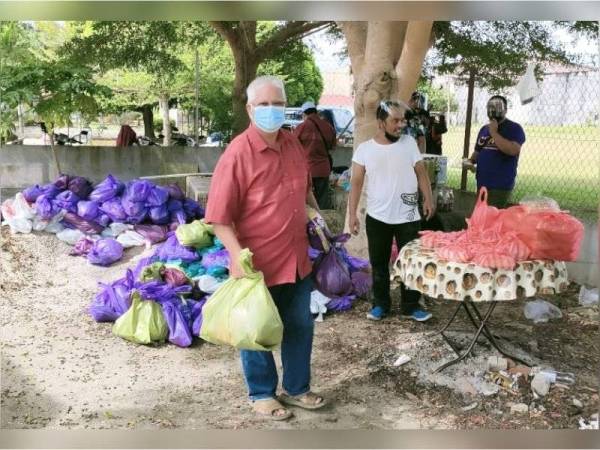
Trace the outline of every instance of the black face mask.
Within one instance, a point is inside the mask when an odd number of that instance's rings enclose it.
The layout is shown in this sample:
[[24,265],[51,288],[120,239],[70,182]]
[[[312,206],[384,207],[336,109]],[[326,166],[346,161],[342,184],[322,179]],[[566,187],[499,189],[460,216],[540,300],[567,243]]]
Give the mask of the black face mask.
[[387,140],[393,143],[397,142],[399,140],[400,136],[390,135],[392,134],[387,133],[387,131],[385,131],[385,136]]
[[506,116],[506,108],[502,100],[498,98],[495,98],[488,101],[487,108],[487,115],[490,120],[495,120],[499,122],[503,120]]

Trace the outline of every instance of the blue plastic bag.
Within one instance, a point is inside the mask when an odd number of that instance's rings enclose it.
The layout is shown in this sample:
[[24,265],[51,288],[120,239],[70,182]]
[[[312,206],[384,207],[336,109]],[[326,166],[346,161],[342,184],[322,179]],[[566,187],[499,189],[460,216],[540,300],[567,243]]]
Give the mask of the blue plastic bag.
[[213,252],[206,252],[202,257],[201,264],[207,269],[211,267],[217,266],[221,266],[227,268],[230,264],[230,259],[229,252],[223,248]]
[[331,299],[326,305],[327,309],[331,311],[343,311],[351,309],[353,303],[357,296],[351,295],[346,295],[348,296],[339,297]]
[[169,193],[169,197],[172,199],[179,200],[183,200],[185,196],[185,195],[181,189],[178,184],[174,183],[167,185],[166,188]]
[[149,215],[150,219],[154,224],[161,225],[169,223],[170,219],[170,214],[165,204],[149,208]]
[[50,198],[49,194],[43,194],[38,196],[35,203],[35,208],[39,216],[44,220],[50,220],[61,210],[54,202],[52,198]]
[[69,182],[69,176],[65,174],[61,174],[55,181],[53,184],[60,190],[62,191],[66,189],[67,189]]
[[33,186],[31,186],[22,191],[24,197],[27,201],[30,204],[35,202],[38,196],[39,197],[43,193],[42,189],[37,184]]
[[183,202],[183,208],[186,214],[187,218],[192,220],[195,219],[200,219],[204,218],[205,212],[203,208],[195,201],[187,197]]
[[130,200],[126,197],[122,197],[121,202],[123,209],[127,216],[126,220],[125,218],[126,223],[137,224],[142,222],[146,218],[148,210],[145,206],[143,202],[134,202]]
[[128,269],[125,277],[121,278],[110,284],[99,283],[101,290],[95,297],[90,306],[89,311],[93,318],[98,322],[113,322],[128,310],[131,305],[131,291],[134,287],[133,276],[132,272]]

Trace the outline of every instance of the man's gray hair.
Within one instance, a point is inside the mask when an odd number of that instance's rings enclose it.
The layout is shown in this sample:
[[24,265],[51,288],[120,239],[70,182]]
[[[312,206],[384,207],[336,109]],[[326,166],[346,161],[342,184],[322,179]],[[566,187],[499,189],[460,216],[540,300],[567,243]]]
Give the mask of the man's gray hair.
[[285,90],[284,82],[279,77],[267,75],[258,77],[251,82],[248,86],[246,91],[247,95],[247,103],[250,104],[254,101],[257,91],[262,87],[266,85],[271,85],[276,87],[280,89],[283,95],[284,100],[287,101]]

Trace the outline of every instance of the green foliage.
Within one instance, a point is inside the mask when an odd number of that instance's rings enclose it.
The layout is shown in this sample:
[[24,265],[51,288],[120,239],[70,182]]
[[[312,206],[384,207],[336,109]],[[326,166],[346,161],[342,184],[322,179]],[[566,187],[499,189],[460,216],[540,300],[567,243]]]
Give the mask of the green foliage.
[[[435,53],[429,65],[441,74],[457,74],[464,82],[468,79],[470,71],[475,71],[477,84],[481,87],[486,87],[492,90],[500,90],[515,84],[516,80],[524,73],[529,61],[542,62],[569,62],[565,52],[551,38],[548,24],[538,22],[516,21],[473,21],[469,22],[434,22],[435,42]],[[536,76],[541,77],[541,66],[536,68]]]
[[417,90],[423,93],[427,94],[428,102],[428,108],[430,111],[441,112],[447,112],[449,107],[451,111],[457,111],[459,106],[454,94],[450,92],[442,87],[436,88],[426,79],[420,79],[417,85]]
[[8,140],[14,135],[16,130],[15,123],[17,116],[15,110],[10,108],[5,104],[0,104],[0,143],[6,142]]

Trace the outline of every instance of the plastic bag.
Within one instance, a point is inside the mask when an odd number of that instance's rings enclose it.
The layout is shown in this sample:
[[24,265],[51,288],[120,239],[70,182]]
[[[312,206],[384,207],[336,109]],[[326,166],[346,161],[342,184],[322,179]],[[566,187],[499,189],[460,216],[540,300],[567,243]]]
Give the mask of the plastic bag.
[[309,220],[307,226],[307,232],[310,246],[316,250],[328,253],[330,248],[330,241],[332,236],[327,226],[325,221],[319,213],[313,208],[307,205],[306,208],[306,212]]
[[82,201],[77,202],[77,215],[86,220],[91,221],[95,221],[99,215],[99,211],[98,209],[99,203],[94,201]]
[[90,250],[87,256],[88,260],[91,263],[96,265],[107,266],[122,258],[123,252],[123,246],[113,238],[103,238],[96,241]]
[[121,204],[126,215],[127,215],[126,222],[134,224],[141,223],[146,217],[148,210],[145,206],[143,202],[134,202],[130,200],[126,197],[121,198]]
[[38,197],[42,194],[42,189],[36,183],[36,185],[29,187],[22,191],[23,194],[28,203],[34,203]]
[[170,214],[165,204],[160,206],[149,207],[149,217],[152,223],[161,225],[169,223],[170,219]]
[[198,202],[188,198],[183,201],[183,207],[184,211],[189,219],[200,219],[204,218],[205,213],[204,209],[200,206]]
[[353,303],[357,296],[351,295],[344,296],[333,298],[326,304],[327,309],[333,311],[343,311],[351,309]]
[[48,199],[53,199],[62,191],[52,183],[48,184],[44,185],[40,188],[42,192],[41,195],[45,195]]
[[25,219],[33,219],[36,215],[35,209],[31,207],[21,192],[16,194],[16,195],[14,200],[12,204],[12,208],[14,213],[14,218]]
[[323,255],[314,263],[313,277],[316,288],[322,293],[328,297],[342,297],[348,295],[352,292],[352,282],[348,268],[344,263],[337,248],[332,247],[329,253]]
[[595,304],[598,304],[599,300],[599,293],[598,288],[592,288],[588,289],[583,284],[580,289],[579,295],[578,297],[580,305],[585,306],[591,306]]
[[207,224],[200,220],[196,220],[191,223],[186,225],[182,225],[178,227],[175,233],[179,242],[183,245],[197,247],[206,247],[212,244],[213,228],[211,225]]
[[81,200],[78,196],[69,190],[65,190],[56,196],[54,200],[54,204],[58,207],[68,212],[77,213],[78,211],[78,202]]
[[75,244],[69,253],[69,255],[74,256],[86,256],[92,248],[94,244],[94,240],[87,236],[82,236]]
[[202,266],[200,262],[194,262],[190,264],[183,268],[186,274],[189,278],[193,278],[197,277],[206,273],[206,269]]
[[530,103],[535,97],[539,95],[540,91],[536,80],[534,71],[535,67],[535,63],[529,63],[526,70],[525,75],[521,78],[516,87],[516,89],[519,94],[520,100],[522,105]]
[[7,217],[6,222],[9,226],[12,234],[20,233],[27,234],[32,232],[33,226],[32,221],[27,219],[19,218],[13,218],[15,217],[8,219]]
[[129,269],[126,276],[110,284],[99,283],[101,290],[94,298],[88,310],[96,322],[112,322],[125,313],[131,307],[131,290],[133,287],[131,272]]
[[499,253],[505,254],[510,256],[516,261],[523,261],[528,259],[531,253],[529,247],[520,239],[513,233],[506,233],[495,246],[495,251]]
[[190,302],[192,313],[192,334],[195,336],[199,336],[203,320],[202,310],[208,299],[208,297],[206,296],[198,301],[188,300],[189,304]]
[[561,310],[554,305],[544,300],[538,299],[526,303],[524,309],[524,314],[527,319],[532,320],[536,323],[546,322],[551,319],[555,319],[562,318],[562,314]]
[[201,291],[206,293],[211,294],[217,291],[218,289],[223,283],[211,275],[205,274],[199,276],[198,281],[198,286]]
[[167,191],[168,190],[170,198],[172,199],[179,200],[183,200],[185,197],[185,195],[177,183],[173,183],[166,186]]
[[110,174],[109,174],[106,179],[97,185],[89,195],[89,199],[98,202],[103,203],[121,194],[125,185],[121,182]]
[[543,212],[532,212],[523,217],[517,232],[518,237],[530,248],[532,259],[550,259],[564,261],[576,261],[579,255],[580,249],[584,236],[584,226],[579,220],[564,212]]
[[131,202],[139,202],[144,203],[147,199],[151,192],[154,186],[150,182],[146,180],[132,180],[126,184],[124,197],[126,198]]
[[103,227],[105,227],[109,225],[112,221],[110,217],[107,215],[103,213],[102,213],[98,215],[98,216],[95,220],[97,223]]
[[351,276],[353,291],[354,294],[359,297],[366,297],[369,293],[372,287],[372,277],[371,273],[359,271],[352,273]]
[[15,200],[10,198],[5,200],[2,204],[0,208],[0,210],[2,217],[6,220],[14,218],[15,213],[13,205],[14,201]]
[[168,201],[169,197],[169,192],[166,188],[159,186],[153,186],[150,191],[145,201],[146,202],[146,206],[150,207],[155,206],[160,206],[164,204]]
[[179,299],[179,295],[185,295],[191,293],[192,287],[188,285],[176,286],[171,286],[161,281],[151,281],[147,282],[141,283],[135,287],[139,292],[142,298],[149,299],[162,303],[167,301],[171,301]]
[[189,280],[186,275],[183,271],[176,268],[170,267],[166,267],[162,274],[163,280],[168,284],[175,287],[184,285],[189,283]]
[[512,256],[505,254],[493,251],[489,252],[476,254],[473,258],[472,262],[482,267],[495,268],[500,269],[511,270],[515,268],[516,262]]
[[44,220],[50,220],[53,216],[57,214],[60,209],[54,202],[49,194],[42,194],[36,199],[35,206],[38,215]]
[[134,230],[144,237],[144,239],[152,244],[155,244],[166,240],[168,229],[166,226],[156,225],[135,225]]
[[180,347],[187,347],[191,345],[193,339],[191,330],[178,305],[174,302],[169,301],[161,304],[163,314],[167,324],[169,332],[168,337],[168,341]]
[[93,221],[89,221],[84,219],[73,213],[67,212],[64,216],[62,220],[64,225],[71,228],[76,228],[85,233],[90,234],[97,234],[101,233],[104,227]]
[[119,235],[116,239],[124,248],[128,248],[138,246],[145,246],[146,242],[145,238],[140,234],[135,231],[131,230],[127,230]]
[[472,260],[473,254],[465,246],[458,244],[450,244],[436,249],[436,255],[440,258],[444,260],[458,262],[468,262]]
[[316,322],[323,322],[323,314],[327,312],[327,308],[326,305],[331,299],[325,296],[317,290],[311,292],[310,306],[310,310],[312,314],[319,314],[315,319]]
[[271,351],[280,345],[283,337],[283,325],[276,306],[264,281],[263,273],[254,270],[251,262],[252,254],[248,249],[243,249],[240,253],[239,263],[245,274],[242,278],[230,278],[209,298],[202,311],[203,321],[199,336],[207,341],[217,344],[224,344],[231,345],[238,349]]
[[230,264],[230,259],[229,252],[225,249],[217,250],[219,251],[204,254],[200,263],[206,268],[217,266],[228,268]]
[[61,174],[55,181],[53,184],[61,191],[67,189],[70,180],[69,176],[65,174]]
[[92,187],[91,183],[87,179],[83,177],[78,176],[71,179],[68,184],[68,189],[73,193],[80,199],[86,199],[92,191]]
[[555,200],[551,198],[538,195],[526,195],[519,201],[519,205],[524,206],[527,212],[550,211],[560,212],[560,208],[558,204]]
[[56,237],[62,241],[70,245],[75,245],[81,238],[86,235],[78,229],[67,229],[69,228],[63,230],[56,233]]
[[57,234],[58,233],[64,229],[64,226],[60,223],[63,219],[65,214],[65,211],[61,211],[55,215],[48,223],[44,229],[45,232]]
[[165,261],[175,259],[180,259],[186,262],[198,260],[198,256],[195,251],[191,248],[181,245],[178,240],[176,235],[171,232],[167,239],[156,251],[156,255],[160,260]]
[[131,225],[118,222],[113,222],[106,228],[101,233],[102,237],[117,237],[122,233],[128,230],[132,229],[133,226]]
[[141,300],[139,292],[135,291],[132,294],[132,303],[129,309],[115,321],[112,330],[114,334],[127,340],[141,344],[148,344],[158,341],[164,341],[168,335],[168,327],[163,314],[161,306],[153,300]]
[[100,211],[106,214],[115,222],[121,222],[127,219],[127,215],[121,203],[121,198],[112,198],[102,203],[99,207]]
[[487,204],[487,189],[483,186],[479,192],[477,200],[472,214],[470,218],[466,220],[469,230],[478,231],[483,231],[493,227],[500,214],[500,210]]

